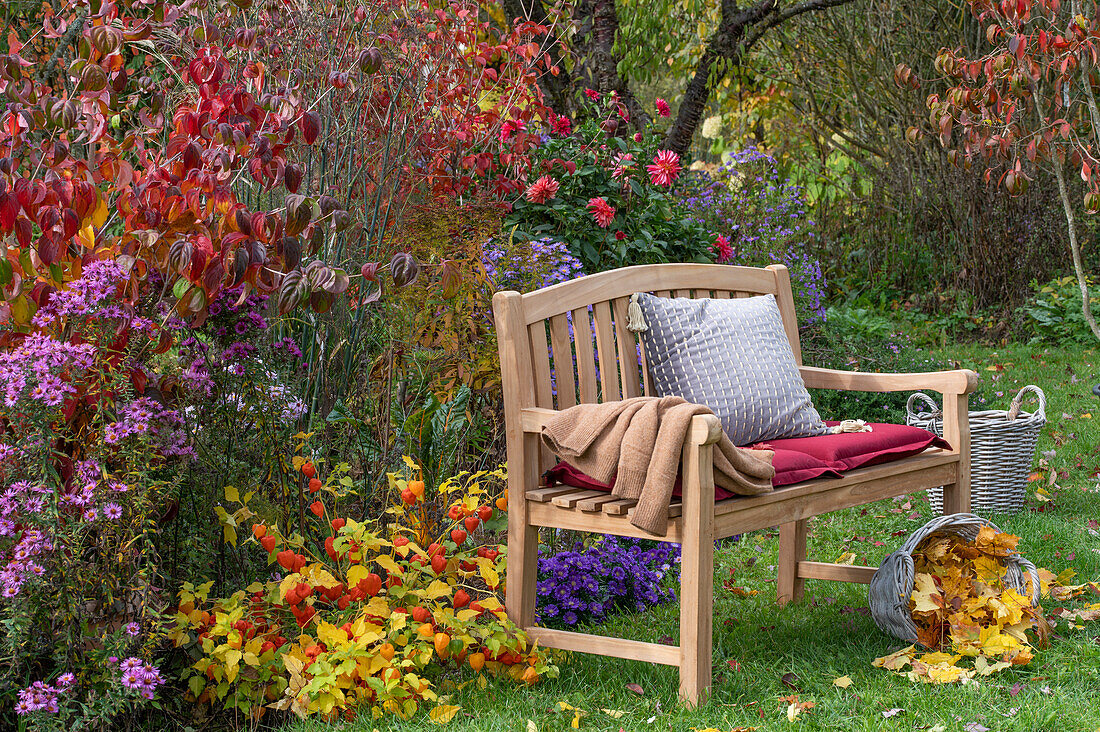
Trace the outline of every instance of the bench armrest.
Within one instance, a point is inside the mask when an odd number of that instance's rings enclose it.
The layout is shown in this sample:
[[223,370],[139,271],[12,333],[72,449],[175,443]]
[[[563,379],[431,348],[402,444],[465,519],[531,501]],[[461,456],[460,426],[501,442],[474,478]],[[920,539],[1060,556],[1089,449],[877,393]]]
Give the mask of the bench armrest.
[[887,392],[928,389],[947,394],[969,394],[977,389],[978,375],[973,371],[965,369],[919,373],[886,373],[856,372],[801,366],[800,371],[806,387],[852,391]]
[[523,432],[536,434],[540,433],[544,425],[561,412],[557,410],[531,407],[533,408],[525,408],[520,410],[520,421]]
[[[713,414],[694,415],[686,439],[694,444],[703,445],[716,444],[719,440],[722,433],[721,421]],[[520,415],[521,426],[524,434],[539,434],[545,424],[561,412],[556,410],[541,408],[526,408],[521,410]]]

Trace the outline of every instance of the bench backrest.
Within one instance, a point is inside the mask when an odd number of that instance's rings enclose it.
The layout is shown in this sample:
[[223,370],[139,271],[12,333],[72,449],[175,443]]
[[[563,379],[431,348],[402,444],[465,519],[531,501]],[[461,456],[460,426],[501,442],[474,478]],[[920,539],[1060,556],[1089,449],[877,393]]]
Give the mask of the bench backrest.
[[660,264],[630,267],[598,273],[522,295],[515,292],[498,292],[493,299],[500,357],[506,418],[512,423],[519,409],[534,407],[564,409],[579,403],[605,402],[652,393],[639,341],[626,327],[629,298],[636,292],[648,292],[664,297],[733,298],[769,294],[775,295],[797,363],[801,364],[798,327],[787,267],[780,265],[758,268],[710,264]]

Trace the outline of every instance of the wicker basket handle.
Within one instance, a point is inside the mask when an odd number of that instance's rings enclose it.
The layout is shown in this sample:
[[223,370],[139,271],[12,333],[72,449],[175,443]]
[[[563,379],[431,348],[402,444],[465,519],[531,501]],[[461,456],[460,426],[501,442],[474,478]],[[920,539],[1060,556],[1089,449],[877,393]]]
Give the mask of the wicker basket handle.
[[[938,418],[941,414],[941,408],[939,404],[928,395],[922,392],[915,392],[909,398],[906,405],[906,409],[909,416],[914,419],[921,419]],[[917,412],[917,401],[923,401],[926,406],[931,409]]]
[[1019,416],[1024,396],[1028,393],[1032,393],[1036,395],[1039,403],[1038,409],[1032,413],[1030,419],[1046,422],[1045,410],[1046,406],[1046,400],[1045,395],[1040,387],[1033,385],[1029,385],[1022,388],[1012,401],[1007,414],[1007,420],[1014,420]]

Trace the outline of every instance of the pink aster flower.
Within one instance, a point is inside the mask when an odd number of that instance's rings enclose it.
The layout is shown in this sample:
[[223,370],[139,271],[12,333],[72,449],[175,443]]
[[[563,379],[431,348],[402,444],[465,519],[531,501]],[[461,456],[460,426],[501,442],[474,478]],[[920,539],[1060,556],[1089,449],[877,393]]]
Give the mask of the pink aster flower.
[[120,505],[112,502],[113,503],[108,503],[103,506],[103,515],[109,520],[116,520],[120,518],[122,514],[122,509]]
[[662,117],[669,117],[671,112],[667,101],[662,98],[658,98],[655,103],[658,114]]
[[595,197],[590,199],[587,206],[587,210],[591,212],[596,222],[601,228],[605,228],[609,227],[613,220],[615,215],[615,208],[608,204],[604,198],[600,197]]
[[525,194],[526,199],[533,203],[541,204],[555,197],[559,189],[560,184],[557,180],[548,175],[543,175],[528,188]]
[[652,184],[660,186],[671,186],[681,169],[678,155],[670,150],[659,150],[653,159],[653,163],[647,166]]

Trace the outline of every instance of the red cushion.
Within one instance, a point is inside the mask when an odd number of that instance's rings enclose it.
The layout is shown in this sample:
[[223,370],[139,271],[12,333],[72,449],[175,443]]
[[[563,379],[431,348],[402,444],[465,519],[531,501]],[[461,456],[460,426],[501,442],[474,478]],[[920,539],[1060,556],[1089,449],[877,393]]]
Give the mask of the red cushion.
[[[781,439],[753,445],[758,448],[769,447],[776,450],[790,450],[813,457],[840,471],[884,463],[917,454],[931,446],[949,448],[949,444],[932,433],[919,428],[903,425],[880,423],[871,423],[872,432],[830,434],[811,437]],[[826,422],[830,427],[838,422]]]
[[[919,428],[893,424],[873,423],[871,432],[831,434],[811,437],[774,440],[752,446],[774,450],[773,465],[776,471],[772,487],[789,485],[820,477],[838,477],[846,470],[883,463],[917,454],[931,446],[949,448],[948,443],[931,433]],[[563,460],[544,473],[550,483],[591,490],[610,491],[612,486],[597,481]],[[715,500],[722,500],[736,495],[716,486]],[[678,478],[673,494],[680,495],[680,482]],[[825,422],[831,426],[838,422]]]
[[[773,462],[776,472],[772,482],[773,487],[788,485],[823,476],[838,477],[840,473],[821,461],[809,455],[789,450],[775,450]],[[583,473],[569,463],[563,461],[550,468],[543,476],[552,484],[559,484],[589,490],[610,491],[612,486],[601,482]],[[715,485],[715,500],[723,500],[737,495]],[[674,489],[673,494],[679,496],[681,492],[681,482],[678,476]]]

